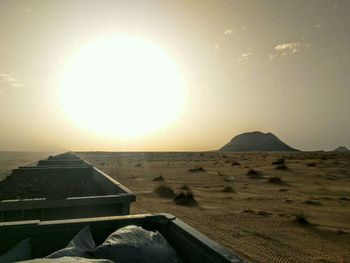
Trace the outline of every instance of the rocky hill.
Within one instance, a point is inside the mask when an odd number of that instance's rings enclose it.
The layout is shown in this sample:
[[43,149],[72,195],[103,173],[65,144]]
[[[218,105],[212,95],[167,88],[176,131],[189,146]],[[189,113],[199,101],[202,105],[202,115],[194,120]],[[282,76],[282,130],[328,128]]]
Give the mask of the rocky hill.
[[350,152],[350,150],[344,146],[340,146],[338,147],[333,151],[338,152]]
[[241,134],[236,136],[219,150],[224,151],[299,151],[291,147],[281,141],[278,137],[271,133],[264,133],[257,131],[253,132],[249,132]]

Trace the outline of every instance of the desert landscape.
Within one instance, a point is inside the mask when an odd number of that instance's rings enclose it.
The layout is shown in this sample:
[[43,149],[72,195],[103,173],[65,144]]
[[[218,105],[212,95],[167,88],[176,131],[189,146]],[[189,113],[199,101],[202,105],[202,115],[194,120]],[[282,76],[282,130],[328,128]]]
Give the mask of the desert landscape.
[[[123,215],[146,218],[139,226],[158,231],[178,250],[183,261],[207,263],[232,262],[240,256],[244,262],[277,262],[350,263],[350,122],[346,113],[350,111],[350,52],[350,1],[340,0],[279,1],[243,0],[221,1],[90,1],[0,0],[2,42],[0,53],[0,222],[31,220],[51,220],[91,218],[120,221],[106,217]],[[41,250],[34,257],[42,257],[60,248],[33,241]],[[7,244],[0,246],[0,260],[12,251],[6,235],[0,237]],[[164,215],[136,215],[151,213],[170,213],[193,228]],[[196,230],[217,242],[220,246],[200,235]],[[159,255],[143,257],[156,261]],[[17,236],[12,245],[23,241]],[[161,219],[155,228],[154,218]]]
[[[177,217],[240,256],[248,262],[350,262],[350,155],[346,147],[340,147],[330,152],[302,152],[287,145],[272,133],[248,132],[236,136],[219,150],[202,152],[76,152],[81,158],[103,171],[136,194],[137,198],[131,207],[131,214],[170,213]],[[43,196],[54,198],[59,193],[50,193],[51,185],[60,183],[60,177],[45,178],[18,176],[14,175],[0,182],[0,198],[4,200],[24,196]],[[71,183],[76,195],[82,192],[96,193],[97,189],[77,173]],[[2,159],[1,167],[11,169],[14,165],[28,160],[28,155],[17,153]],[[49,187],[44,187],[42,182],[49,182]]]
[[[102,152],[80,152],[79,156],[86,160],[105,172],[137,194],[137,200],[132,206],[131,214],[144,213],[157,213],[162,212],[171,213],[213,239],[237,253],[249,262],[349,262],[350,255],[350,155],[345,153],[328,153],[288,152],[274,153],[191,152],[165,152],[161,153],[151,152],[118,153]],[[155,191],[160,185],[173,190],[175,195],[181,192],[192,191],[196,203],[190,201],[181,205],[175,205],[171,191]]]

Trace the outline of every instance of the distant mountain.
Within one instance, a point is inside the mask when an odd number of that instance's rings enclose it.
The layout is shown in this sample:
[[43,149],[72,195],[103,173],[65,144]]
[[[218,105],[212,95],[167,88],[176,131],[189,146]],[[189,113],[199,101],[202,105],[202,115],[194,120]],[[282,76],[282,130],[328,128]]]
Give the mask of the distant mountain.
[[223,151],[299,151],[291,147],[286,144],[273,134],[271,133],[264,133],[257,131],[253,132],[249,132],[238,135],[233,138],[230,142],[223,146],[220,150]]
[[340,146],[338,147],[333,151],[336,152],[350,152],[350,150],[344,146]]

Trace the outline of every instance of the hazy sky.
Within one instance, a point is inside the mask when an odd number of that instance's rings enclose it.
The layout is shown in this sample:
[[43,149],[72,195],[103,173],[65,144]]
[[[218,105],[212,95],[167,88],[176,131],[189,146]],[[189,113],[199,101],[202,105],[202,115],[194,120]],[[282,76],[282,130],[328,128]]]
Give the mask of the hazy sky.
[[[273,133],[293,147],[305,150],[329,150],[341,145],[350,146],[350,52],[350,1],[296,0],[214,1],[98,1],[0,0],[0,150],[57,150],[62,149],[85,150],[210,150],[219,148],[238,133],[257,130]],[[64,113],[57,97],[59,79],[65,63],[82,46],[91,41],[113,34],[130,34],[150,40],[169,53],[183,73],[187,89],[187,103],[180,117],[169,126],[150,134],[131,139],[109,138],[94,134],[72,122]]]

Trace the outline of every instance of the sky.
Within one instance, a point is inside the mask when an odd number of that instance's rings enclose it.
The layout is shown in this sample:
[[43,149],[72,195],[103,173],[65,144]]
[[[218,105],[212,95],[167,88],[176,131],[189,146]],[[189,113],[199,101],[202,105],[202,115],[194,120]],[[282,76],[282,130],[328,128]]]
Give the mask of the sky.
[[[236,135],[249,131],[271,132],[291,146],[303,150],[331,150],[341,145],[350,147],[350,103],[350,16],[350,1],[344,0],[288,0],[174,1],[101,1],[0,0],[0,150],[25,151],[59,150],[162,151],[197,151],[218,149]],[[151,42],[168,54],[181,72],[186,88],[186,102],[177,117],[167,125],[152,132],[129,138],[99,134],[80,126],[66,114],[58,97],[62,75],[69,60],[87,43],[116,34],[136,36]],[[77,100],[77,109],[84,98],[83,93]]]

